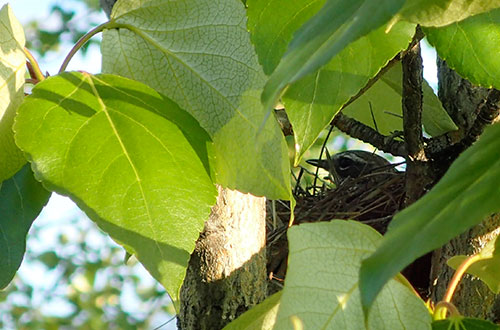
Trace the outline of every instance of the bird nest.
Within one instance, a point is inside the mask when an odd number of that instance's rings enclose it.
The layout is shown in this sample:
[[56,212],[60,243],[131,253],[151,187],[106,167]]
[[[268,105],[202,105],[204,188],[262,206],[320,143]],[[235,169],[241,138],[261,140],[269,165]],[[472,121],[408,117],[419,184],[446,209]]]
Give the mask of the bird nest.
[[[294,195],[296,202],[296,206],[294,210],[294,225],[304,223],[323,221],[329,221],[335,219],[349,219],[356,220],[371,226],[379,232],[384,234],[393,215],[402,208],[405,192],[405,177],[404,172],[371,173],[354,179],[347,179],[334,189],[324,189],[313,193],[307,192],[313,189],[305,189]],[[280,281],[284,279],[286,268],[286,261],[288,253],[288,246],[286,236],[286,231],[290,217],[290,208],[288,202],[280,201],[268,201],[267,236],[268,272],[278,285]]]

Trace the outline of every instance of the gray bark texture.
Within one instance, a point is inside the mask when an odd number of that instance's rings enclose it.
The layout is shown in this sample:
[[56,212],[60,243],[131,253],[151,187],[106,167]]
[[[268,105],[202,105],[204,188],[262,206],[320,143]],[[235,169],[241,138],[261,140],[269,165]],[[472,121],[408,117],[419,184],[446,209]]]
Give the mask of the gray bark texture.
[[178,318],[178,325],[180,329],[208,329],[213,330],[220,329],[248,309],[265,299],[267,290],[265,238],[265,198],[258,197],[219,187],[219,196],[208,221],[196,244],[195,250],[191,257],[184,283],[181,290],[181,306]]
[[[500,232],[500,215],[492,215],[481,223],[455,238],[438,250],[434,251],[432,258],[431,279],[431,299],[436,302],[441,300],[454,273],[453,269],[445,263],[448,259],[456,255],[470,255],[476,253],[490,240],[496,237]],[[464,137],[470,129],[476,119],[478,106],[487,98],[488,90],[484,88],[474,86],[469,82],[461,77],[448,67],[444,61],[438,59],[439,96],[445,108],[460,129],[456,133],[458,140]],[[452,303],[456,306],[461,314],[470,317],[484,318],[496,322],[500,322],[500,295],[493,294],[483,282],[467,274],[462,280],[453,297]]]

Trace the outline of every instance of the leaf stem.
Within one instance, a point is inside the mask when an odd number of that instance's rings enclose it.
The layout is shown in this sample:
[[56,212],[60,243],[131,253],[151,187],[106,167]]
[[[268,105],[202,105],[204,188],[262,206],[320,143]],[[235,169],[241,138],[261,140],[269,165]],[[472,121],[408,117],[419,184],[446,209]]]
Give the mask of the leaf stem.
[[[31,65],[32,71],[34,74],[36,76],[31,78],[35,78],[39,81],[43,81],[45,78],[45,77],[42,73],[38,63],[30,51],[25,47],[24,48],[24,53],[26,57]],[[31,69],[30,72],[31,74]]]
[[[461,279],[468,268],[475,262],[480,260],[480,256],[476,254],[471,256],[470,256],[464,260],[456,270],[449,284],[445,294],[443,300],[436,305],[441,307],[436,309],[434,314],[436,319],[442,319],[446,318],[446,313],[448,308],[447,304],[451,304],[452,297]],[[454,312],[450,310],[450,312]]]
[[65,71],[70,61],[79,49],[89,40],[95,35],[111,25],[114,21],[108,21],[96,27],[81,37],[73,47],[64,60],[60,68],[58,73],[61,73]]
[[459,316],[460,314],[458,310],[455,305],[454,305],[450,302],[441,301],[436,304],[434,314],[434,320],[438,320],[445,319],[446,317],[446,313],[449,309],[450,313],[450,316]]

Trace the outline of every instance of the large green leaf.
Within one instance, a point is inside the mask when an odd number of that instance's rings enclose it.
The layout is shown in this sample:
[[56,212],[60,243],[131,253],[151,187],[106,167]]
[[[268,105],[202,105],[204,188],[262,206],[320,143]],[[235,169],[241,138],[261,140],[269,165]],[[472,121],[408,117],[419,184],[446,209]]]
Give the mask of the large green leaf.
[[245,8],[239,0],[152,0],[138,2],[122,1],[113,13],[110,29],[105,32],[103,38],[103,71],[122,75],[143,82],[168,96],[193,115],[212,137],[215,146],[217,182],[225,186],[258,195],[265,195],[271,198],[290,198],[289,167],[286,144],[276,120],[268,120],[262,128],[265,114],[259,99],[265,80],[265,76],[258,62],[246,28]]
[[12,126],[17,108],[24,98],[24,86],[26,66],[26,59],[23,50],[25,42],[24,32],[21,25],[14,16],[9,5],[4,5],[0,11],[0,182],[14,175],[22,166],[26,161],[22,153],[17,147],[14,142],[14,135],[12,131]]
[[500,7],[500,1],[496,0],[411,0],[406,2],[401,11],[396,15],[397,19],[407,20],[425,26],[442,26],[447,25],[490,10],[496,8]]
[[26,165],[12,177],[0,183],[0,238],[0,279],[0,289],[5,288],[10,282],[21,264],[25,252],[26,242],[26,236],[33,222],[43,207],[47,202],[50,195],[34,177],[29,165]]
[[[485,245],[479,253],[474,258],[478,259],[467,269],[467,273],[474,275],[483,281],[493,293],[498,294],[500,293],[500,240],[497,236]],[[463,261],[468,258],[467,256],[459,255],[451,258],[447,261],[448,265],[455,269],[457,269]]]
[[225,327],[224,330],[269,330],[273,329],[275,322],[277,312],[280,304],[280,300],[282,295],[282,290],[269,297],[258,305],[253,307]]
[[341,0],[327,0],[323,8],[300,28],[289,45],[287,52],[267,82],[262,95],[262,101],[267,111],[271,111],[282,91],[286,86],[315,71],[328,62],[348,45],[363,36],[387,23],[392,17],[404,4],[405,0],[386,0],[382,1],[356,0],[347,1]]
[[415,203],[395,216],[380,246],[374,254],[364,261],[361,270],[361,290],[363,305],[365,309],[370,307],[378,293],[390,278],[418,257],[441,246],[451,239],[474,225],[478,224],[488,215],[500,210],[500,158],[499,154],[500,146],[500,124],[495,124],[486,129],[478,142],[461,154],[434,188]]
[[175,301],[182,283],[191,252],[215,201],[216,190],[210,177],[212,158],[212,146],[209,136],[189,114],[178,107],[175,103],[143,84],[113,75],[92,75],[74,72],[52,77],[38,84],[19,109],[14,127],[17,145],[27,154],[37,177],[49,189],[70,197],[109,235],[137,257],[155,279],[162,283]]
[[[328,63],[315,73],[305,77],[290,86],[283,97],[283,101],[294,130],[296,146],[296,164],[307,149],[312,145],[322,130],[328,125],[344,104],[364,86],[383,67],[398,53],[407,47],[415,31],[415,25],[406,23],[400,23],[393,27],[389,33],[385,33],[384,26],[359,39],[348,46]],[[370,115],[368,103],[364,103],[362,113]],[[378,97],[388,99],[388,95]]]
[[375,250],[382,236],[370,227],[354,221],[337,220],[337,221],[301,225],[292,227],[289,232],[290,253],[286,280],[274,329],[294,329],[293,324],[302,324],[302,329],[431,329],[431,318],[422,300],[408,288],[396,280],[392,280],[375,302],[376,306],[370,314],[366,328],[359,293],[359,268],[363,259]]
[[[380,133],[387,135],[396,130],[402,131],[403,129],[401,98],[402,98],[402,68],[399,62],[390,69],[372,86],[354,102],[347,106],[342,112],[375,129],[369,106],[371,103],[377,127]],[[423,82],[423,106],[422,121],[426,131],[430,136],[437,136],[456,129],[457,127],[447,113],[438,98],[425,80]]]
[[500,88],[500,58],[494,55],[500,53],[500,8],[490,12],[472,17],[463,21],[440,28],[426,28],[425,32],[429,41],[436,49],[440,57],[445,60],[449,66],[455,70],[462,76],[475,84],[490,88],[491,87]]

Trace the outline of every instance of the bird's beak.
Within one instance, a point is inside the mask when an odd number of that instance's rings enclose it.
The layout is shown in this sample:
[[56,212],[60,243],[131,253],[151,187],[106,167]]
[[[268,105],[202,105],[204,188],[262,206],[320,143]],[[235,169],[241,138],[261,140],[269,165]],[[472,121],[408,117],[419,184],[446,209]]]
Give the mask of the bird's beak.
[[321,160],[315,159],[308,159],[310,160],[306,160],[306,164],[307,163],[314,166],[319,167],[320,161]]

